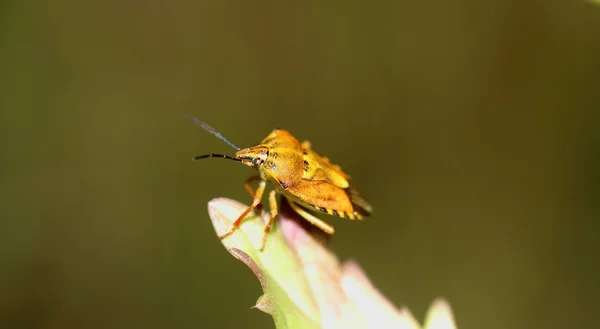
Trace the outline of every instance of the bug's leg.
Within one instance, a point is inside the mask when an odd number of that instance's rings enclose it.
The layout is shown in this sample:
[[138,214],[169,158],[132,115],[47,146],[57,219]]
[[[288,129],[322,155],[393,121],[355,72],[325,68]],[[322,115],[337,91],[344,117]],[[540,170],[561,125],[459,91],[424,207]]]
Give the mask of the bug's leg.
[[260,251],[263,251],[265,247],[267,238],[273,223],[278,213],[278,210],[276,196],[276,191],[272,190],[269,194],[270,216],[270,218],[264,229],[264,232],[261,245]]
[[250,211],[251,211],[259,204],[263,194],[266,185],[266,181],[262,180],[259,185],[254,196],[252,204],[233,222],[228,232],[220,236],[220,239],[224,239],[232,234],[240,225],[242,221]]
[[259,180],[261,180],[261,177],[258,175],[254,175],[256,176],[252,176],[245,181],[244,186],[248,193],[250,194],[251,198],[254,198],[255,194],[255,192],[251,185],[252,182]]
[[319,228],[325,232],[329,234],[333,234],[335,230],[332,226],[328,224],[309,213],[294,202],[288,199],[290,205],[294,211],[311,223]]
[[[252,176],[245,181],[244,186],[244,187],[249,194],[253,200],[255,196],[255,192],[251,185],[252,182],[263,179],[258,175],[254,175],[256,176]],[[259,201],[259,203],[256,208],[258,209],[256,210],[262,211],[262,206]]]

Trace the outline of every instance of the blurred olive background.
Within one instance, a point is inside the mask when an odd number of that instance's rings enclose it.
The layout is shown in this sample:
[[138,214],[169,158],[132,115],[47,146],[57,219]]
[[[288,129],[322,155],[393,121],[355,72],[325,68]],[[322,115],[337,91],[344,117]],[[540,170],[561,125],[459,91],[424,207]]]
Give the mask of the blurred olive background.
[[596,324],[600,275],[600,126],[600,7],[580,1],[423,2],[405,1],[262,2],[234,1],[1,1],[0,5],[0,124],[1,144],[0,328],[273,328],[271,317],[251,308],[261,290],[253,274],[223,249],[207,217],[206,204],[211,198],[224,196],[250,202],[242,184],[253,169],[217,159],[193,162],[192,156],[209,152],[233,154],[232,149],[183,117],[186,113],[202,118],[242,148],[258,142],[276,127],[286,128],[343,167],[376,209],[373,217],[362,223],[325,218],[338,229],[332,242],[342,258],[356,258],[374,282],[397,306],[407,305],[421,319],[433,298],[443,295],[451,302],[461,328],[561,328],[592,327]]

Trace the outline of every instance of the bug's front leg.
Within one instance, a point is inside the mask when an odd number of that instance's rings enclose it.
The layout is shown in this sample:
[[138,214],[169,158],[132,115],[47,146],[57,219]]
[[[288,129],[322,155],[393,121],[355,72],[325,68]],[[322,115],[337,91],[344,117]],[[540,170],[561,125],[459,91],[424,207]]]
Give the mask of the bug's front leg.
[[[255,192],[251,184],[255,181],[261,180],[262,178],[258,175],[254,175],[256,176],[252,176],[245,181],[244,186],[244,187],[246,190],[250,195],[253,200],[255,196]],[[262,211],[262,206],[260,202],[259,203],[256,208],[260,211]]]
[[224,239],[234,233],[240,225],[242,221],[250,211],[251,211],[259,204],[266,186],[266,181],[262,180],[260,183],[255,193],[252,204],[233,222],[228,232],[220,236],[220,239]]
[[266,226],[265,225],[261,246],[259,251],[263,251],[265,247],[267,238],[273,223],[278,213],[277,203],[276,196],[276,191],[272,190],[269,195],[270,217],[270,218]]
[[255,192],[251,184],[256,181],[261,180],[261,177],[258,175],[254,175],[256,176],[252,176],[245,181],[244,186],[247,192],[250,194],[251,198],[254,198],[255,194]]

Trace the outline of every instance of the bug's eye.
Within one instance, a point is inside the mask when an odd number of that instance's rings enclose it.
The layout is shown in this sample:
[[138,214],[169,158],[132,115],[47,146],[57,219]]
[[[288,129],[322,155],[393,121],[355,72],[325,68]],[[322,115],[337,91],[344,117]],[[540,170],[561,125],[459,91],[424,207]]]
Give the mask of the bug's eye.
[[259,158],[255,158],[253,161],[253,164],[256,166],[260,165],[262,162],[263,161]]

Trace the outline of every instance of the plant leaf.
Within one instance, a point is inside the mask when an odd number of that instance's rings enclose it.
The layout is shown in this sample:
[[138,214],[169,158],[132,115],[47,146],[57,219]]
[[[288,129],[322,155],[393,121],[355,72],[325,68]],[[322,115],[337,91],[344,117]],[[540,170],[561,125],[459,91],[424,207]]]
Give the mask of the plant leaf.
[[[418,329],[422,328],[406,307],[398,309],[377,290],[357,263],[352,260],[341,263],[333,251],[327,246],[325,234],[309,224],[295,213],[283,198],[277,221],[268,237],[264,252],[259,251],[265,225],[270,215],[266,213],[251,214],[244,219],[239,229],[221,242],[232,255],[246,264],[260,281],[264,294],[258,298],[255,307],[272,316],[278,329],[310,329],[314,328],[335,329]],[[209,201],[209,213],[217,234],[220,236],[229,230],[230,226],[248,207],[234,200],[220,198]],[[432,306],[428,312],[425,329],[456,329],[449,304],[439,298]]]
[[[221,242],[232,255],[246,264],[255,273],[261,284],[264,293],[258,300],[255,306],[260,310],[272,315],[277,328],[289,329],[294,328],[320,328],[320,317],[302,268],[295,254],[288,246],[276,224],[269,234],[265,248],[263,252],[259,252],[264,226],[264,220],[268,219],[268,213],[261,216],[250,214],[244,220],[236,232]],[[231,199],[218,198],[209,202],[209,213],[218,236],[226,233],[232,222],[248,207]]]

